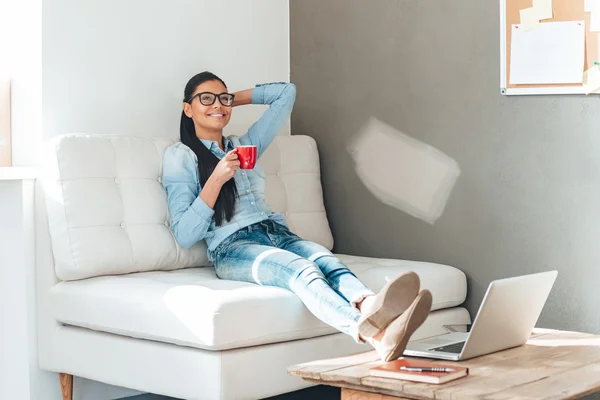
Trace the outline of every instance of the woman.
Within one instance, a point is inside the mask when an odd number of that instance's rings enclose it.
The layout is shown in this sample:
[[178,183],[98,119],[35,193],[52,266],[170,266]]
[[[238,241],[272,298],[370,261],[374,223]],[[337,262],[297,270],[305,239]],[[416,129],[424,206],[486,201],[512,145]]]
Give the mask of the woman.
[[[290,115],[295,99],[295,85],[287,83],[272,83],[230,94],[222,80],[210,72],[204,72],[192,77],[185,87],[180,129],[181,142],[168,148],[164,156],[162,181],[167,193],[173,233],[179,244],[187,249],[204,238],[208,246],[208,258],[213,262],[218,278],[282,287],[295,293],[313,314],[326,323],[351,336],[359,343],[369,342],[386,362],[401,356],[410,336],[425,320],[431,308],[431,293],[426,290],[419,292],[419,277],[412,272],[395,277],[376,295],[357,279],[353,273],[327,249],[318,244],[304,240],[290,231],[283,216],[271,211],[264,198],[265,176],[258,163],[253,170],[240,170],[235,147],[241,145],[256,145],[259,157],[266,149]],[[260,119],[241,137],[223,137],[223,129],[229,122],[233,107],[247,104],[268,104],[268,108]]]

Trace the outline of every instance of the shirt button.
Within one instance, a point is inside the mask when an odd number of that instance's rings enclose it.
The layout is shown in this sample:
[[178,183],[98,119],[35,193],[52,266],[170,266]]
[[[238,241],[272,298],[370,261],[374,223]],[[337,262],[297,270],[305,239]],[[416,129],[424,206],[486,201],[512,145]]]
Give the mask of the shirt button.
[[256,203],[252,202],[251,201],[251,205],[254,205]]
[[115,183],[120,184],[121,182],[121,180],[117,177],[114,179]]
[[246,193],[250,193],[250,190],[246,190]]
[[263,212],[259,213],[264,216],[265,215],[267,215]]
[[240,173],[243,175],[245,175],[245,172],[243,171]]
[[169,221],[165,221],[164,224],[166,227],[169,227],[170,225]]
[[126,226],[124,222],[121,222],[120,225],[122,228],[126,228],[124,227]]
[[162,183],[162,178],[160,177],[158,177],[158,182],[161,183]]

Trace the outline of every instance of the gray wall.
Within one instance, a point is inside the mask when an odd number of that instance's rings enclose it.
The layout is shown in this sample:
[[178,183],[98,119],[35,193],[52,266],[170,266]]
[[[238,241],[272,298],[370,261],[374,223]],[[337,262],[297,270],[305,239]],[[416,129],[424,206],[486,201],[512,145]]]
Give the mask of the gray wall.
[[[292,117],[293,133],[311,135],[317,140],[321,156],[325,201],[336,242],[335,252],[372,256],[432,261],[456,266],[467,274],[469,293],[466,306],[474,317],[489,282],[494,279],[552,269],[559,270],[558,279],[538,325],[544,327],[600,332],[600,102],[600,97],[564,96],[502,97],[499,88],[499,9],[497,1],[451,0],[298,0],[290,2],[291,76],[298,89],[297,105]],[[439,149],[458,161],[462,172],[441,218],[432,226],[378,201],[359,181],[345,146],[370,115]],[[381,157],[393,157],[382,148]]]

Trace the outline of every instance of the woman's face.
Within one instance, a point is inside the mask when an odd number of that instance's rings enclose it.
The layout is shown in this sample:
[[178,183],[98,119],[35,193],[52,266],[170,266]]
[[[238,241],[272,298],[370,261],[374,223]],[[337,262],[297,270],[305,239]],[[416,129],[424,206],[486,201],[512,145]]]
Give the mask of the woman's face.
[[[229,121],[231,116],[232,107],[223,105],[219,99],[218,95],[222,93],[227,93],[227,89],[219,80],[213,80],[202,83],[198,86],[192,95],[193,100],[188,103],[184,103],[184,112],[190,118],[192,118],[197,128],[213,131],[222,131]],[[198,96],[195,95],[206,92],[211,93],[218,96],[212,96],[209,94]],[[211,98],[214,98],[214,103],[211,105],[204,105],[210,102]],[[202,103],[200,99],[202,96]]]

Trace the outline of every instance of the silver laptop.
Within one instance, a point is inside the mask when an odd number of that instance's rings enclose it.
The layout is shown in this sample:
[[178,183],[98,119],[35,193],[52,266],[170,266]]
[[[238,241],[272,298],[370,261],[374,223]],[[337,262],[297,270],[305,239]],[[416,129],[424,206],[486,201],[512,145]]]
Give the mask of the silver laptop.
[[450,360],[463,360],[523,345],[529,338],[542,310],[557,276],[557,271],[539,273],[498,280],[491,282],[471,328],[470,332],[453,332],[421,340],[409,342],[403,355]]

